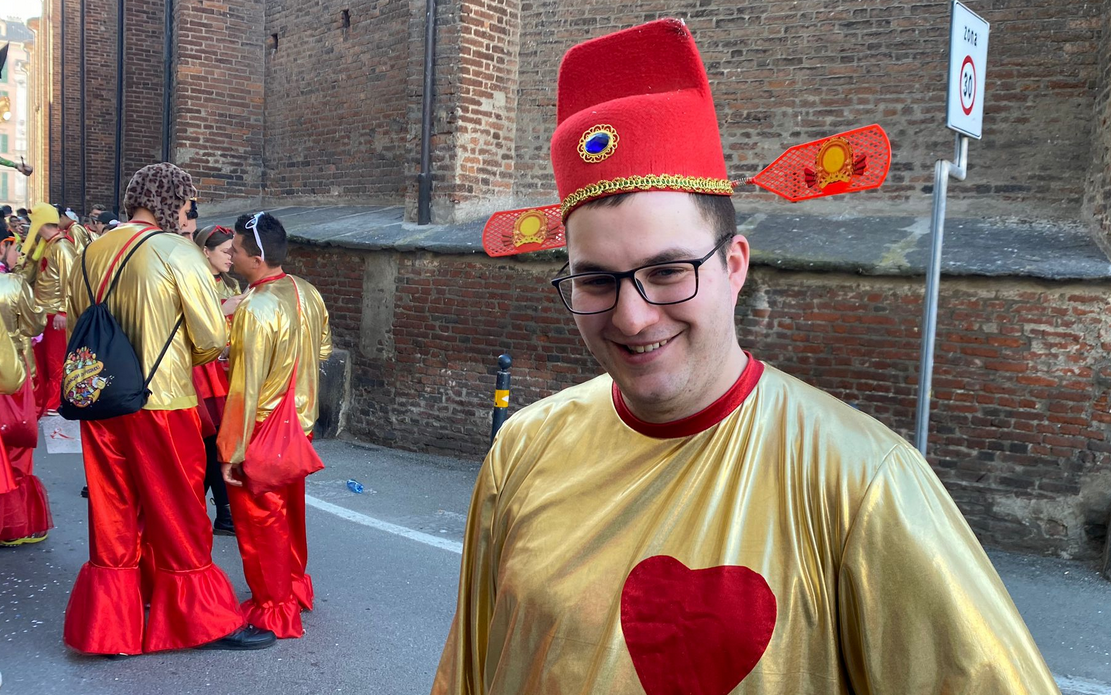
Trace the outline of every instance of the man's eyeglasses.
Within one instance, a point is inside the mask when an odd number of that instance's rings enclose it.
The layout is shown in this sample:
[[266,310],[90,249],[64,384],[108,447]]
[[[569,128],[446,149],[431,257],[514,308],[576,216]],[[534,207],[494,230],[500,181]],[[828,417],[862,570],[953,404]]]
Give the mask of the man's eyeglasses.
[[732,236],[722,240],[701,259],[671,261],[646,265],[623,272],[588,272],[558,277],[551,281],[568,310],[577,315],[588,315],[608,312],[617,305],[619,293],[624,279],[629,278],[637,292],[650,305],[673,305],[691,300],[696,296],[699,286],[698,269],[715,255],[720,249],[733,240]]

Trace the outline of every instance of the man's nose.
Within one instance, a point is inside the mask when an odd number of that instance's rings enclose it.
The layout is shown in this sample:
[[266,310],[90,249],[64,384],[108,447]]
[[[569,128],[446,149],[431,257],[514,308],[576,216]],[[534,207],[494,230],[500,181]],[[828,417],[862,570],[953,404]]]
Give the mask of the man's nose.
[[625,335],[630,336],[636,335],[659,320],[659,308],[648,303],[640,294],[633,278],[624,278],[622,282],[628,281],[629,285],[619,287],[617,302],[612,312],[611,320],[615,327]]

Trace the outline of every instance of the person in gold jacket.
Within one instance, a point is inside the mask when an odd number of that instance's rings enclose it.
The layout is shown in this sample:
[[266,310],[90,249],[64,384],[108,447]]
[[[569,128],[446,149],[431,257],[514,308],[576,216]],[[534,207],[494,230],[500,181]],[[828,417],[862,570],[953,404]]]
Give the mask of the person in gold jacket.
[[[79,571],[65,615],[64,642],[76,651],[98,654],[133,654],[194,647],[253,650],[274,644],[274,635],[246,625],[229,579],[211,560],[212,537],[203,492],[205,457],[191,367],[216,359],[227,344],[227,328],[207,264],[196,246],[176,234],[195,189],[188,173],[166,162],[139,169],[128,184],[123,204],[131,220],[91,243],[84,254],[90,286],[75,272],[67,306],[75,321],[91,305],[90,294],[102,299],[108,281],[118,276],[118,284],[105,303],[134,348],[149,385],[150,397],[139,412],[107,419],[81,421],[84,462],[89,491],[90,560]],[[120,271],[116,261],[143,239],[147,239]],[[154,366],[164,347],[167,353],[155,371]]]
[[[201,417],[206,456],[205,489],[211,490],[216,513],[212,528],[215,535],[234,535],[234,528],[226,486],[223,478],[217,450],[216,435],[223,416],[228,391],[227,360],[222,359],[194,367],[193,380],[200,404],[198,410]],[[224,315],[230,320],[243,297],[238,282],[231,274],[234,231],[222,226],[214,226],[201,231],[192,238],[204,255],[213,274]]]
[[318,378],[320,361],[327,359],[332,350],[328,313],[319,292],[305,280],[285,274],[282,268],[287,252],[286,232],[278,220],[266,212],[238,218],[234,242],[234,270],[251,284],[234,315],[231,328],[229,393],[217,442],[228,490],[244,572],[253,597],[242,605],[250,621],[274,631],[280,639],[302,637],[301,610],[313,610],[313,589],[310,576],[306,573],[305,486],[303,479],[280,490],[253,495],[243,487],[241,464],[257,424],[263,422],[280,404],[294,378],[297,414],[302,431],[310,438],[318,413]]
[[[64,233],[59,223],[60,216],[54,207],[43,202],[34,206],[31,213],[32,224],[26,247],[29,258],[37,247],[34,240],[41,239],[45,244],[34,282],[35,300],[46,313],[47,324],[42,339],[35,347],[37,365],[36,398],[41,413],[56,414],[60,401],[63,363],[65,358],[67,317],[66,312],[66,294],[69,280],[78,258],[77,250],[72,238]],[[73,222],[66,216],[67,222]]]
[[999,695],[1059,693],[1053,677],[986,554],[931,467],[908,442],[876,420],[771,366],[739,346],[735,312],[749,266],[749,244],[738,232],[709,82],[688,27],[678,20],[661,20],[574,46],[563,59],[557,93],[558,124],[550,146],[567,239],[568,269],[552,281],[586,345],[606,374],[521,409],[501,427],[476,481],[465,534],[457,608],[432,690],[437,695],[516,695],[527,693],[774,695],[977,693]]
[[[18,266],[19,248],[14,237],[0,232],[0,336],[0,340],[10,340],[18,355],[18,372],[24,375],[15,391],[5,391],[0,397],[6,401],[5,413],[35,411],[33,388],[25,380],[33,380],[35,365],[30,339],[42,333],[46,320],[45,313],[35,304],[31,290],[22,275],[11,270]],[[39,542],[45,539],[53,525],[47,492],[41,481],[33,472],[33,446],[15,446],[10,438],[4,445],[12,470],[15,487],[0,496],[0,546],[12,546]],[[10,373],[6,366],[3,372]]]
[[96,231],[93,224],[86,226],[79,223],[64,215],[60,216],[61,227],[64,233],[72,239],[78,253],[84,250],[89,244],[100,236],[100,232]]
[[[21,355],[13,341],[0,331],[0,397],[16,393],[22,386],[24,382],[29,376],[26,371]],[[14,471],[6,449],[3,428],[0,428],[0,500],[15,490],[17,484]]]

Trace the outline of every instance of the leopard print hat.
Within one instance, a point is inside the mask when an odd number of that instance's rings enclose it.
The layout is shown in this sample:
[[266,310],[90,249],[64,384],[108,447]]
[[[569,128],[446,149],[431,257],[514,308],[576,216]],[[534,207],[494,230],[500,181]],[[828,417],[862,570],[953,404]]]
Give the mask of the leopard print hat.
[[174,164],[164,162],[146,166],[135,173],[127,187],[123,203],[124,208],[130,218],[138,208],[145,208],[152,212],[160,229],[175,234],[180,234],[178,215],[180,208],[188,201],[197,196],[197,191],[189,174]]

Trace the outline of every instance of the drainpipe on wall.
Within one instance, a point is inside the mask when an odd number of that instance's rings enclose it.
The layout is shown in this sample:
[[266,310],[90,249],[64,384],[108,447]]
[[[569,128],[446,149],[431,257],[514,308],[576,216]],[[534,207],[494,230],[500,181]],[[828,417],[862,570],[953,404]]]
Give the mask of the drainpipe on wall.
[[427,0],[426,9],[426,34],[421,136],[421,168],[418,178],[418,225],[428,225],[431,221],[431,203],[432,183],[431,164],[432,106],[434,71],[436,0]]
[[118,220],[120,215],[120,193],[122,173],[122,163],[124,103],[124,40],[125,18],[125,0],[118,0],[117,33],[117,69],[115,155],[113,196],[113,214]]
[[60,98],[59,102],[60,114],[60,148],[61,152],[60,169],[61,183],[60,192],[61,204],[64,210],[66,203],[66,142],[67,138],[66,125],[66,111],[65,107],[66,99],[66,33],[65,4],[64,0],[60,4],[60,69],[61,73],[60,84]]
[[80,187],[81,195],[79,213],[87,209],[87,170],[86,163],[88,155],[87,144],[87,131],[86,64],[86,0],[81,0],[80,7],[81,26],[80,35],[80,65],[81,143]]
[[162,161],[166,162],[170,161],[171,139],[172,70],[173,46],[172,34],[173,28],[172,16],[173,10],[173,0],[167,0],[165,7],[164,52],[164,90],[162,124]]

